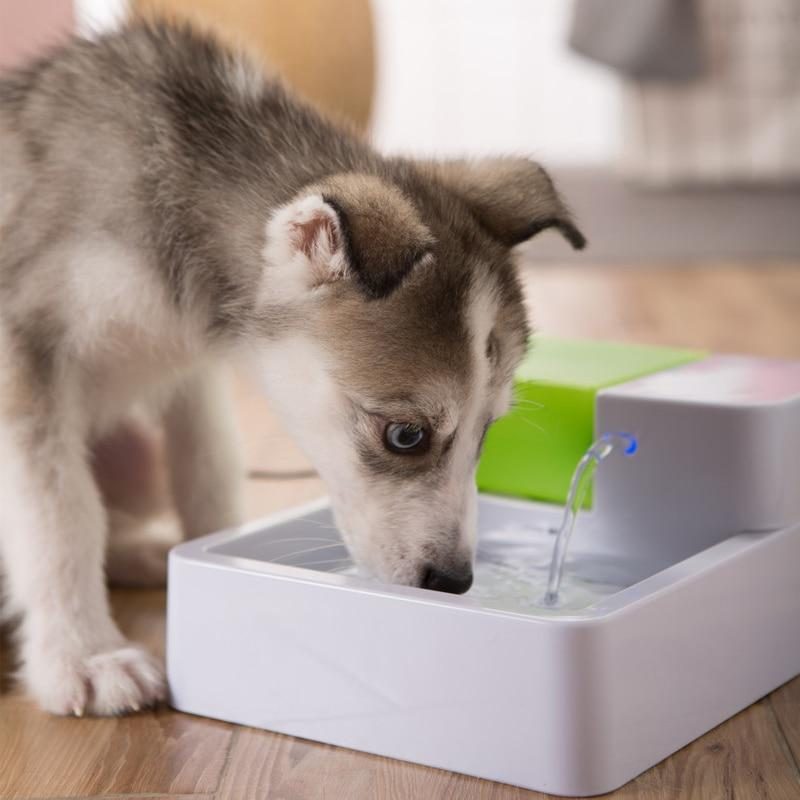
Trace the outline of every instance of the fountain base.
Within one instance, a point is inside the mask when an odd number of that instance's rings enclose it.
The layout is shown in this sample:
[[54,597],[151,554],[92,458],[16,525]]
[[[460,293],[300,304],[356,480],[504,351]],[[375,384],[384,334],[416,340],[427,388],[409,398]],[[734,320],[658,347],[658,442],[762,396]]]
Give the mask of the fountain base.
[[168,618],[168,670],[174,708],[181,710],[562,795],[590,795],[610,792],[800,672],[800,639],[795,634],[800,611],[800,525],[767,533],[738,534],[665,566],[664,558],[632,560],[613,547],[615,538],[589,513],[572,545],[562,604],[552,609],[540,606],[561,508],[484,496],[480,500],[478,561],[474,589],[462,596],[383,584],[328,569],[347,567],[346,556],[324,502],[280,514],[244,528],[185,543],[171,552]]

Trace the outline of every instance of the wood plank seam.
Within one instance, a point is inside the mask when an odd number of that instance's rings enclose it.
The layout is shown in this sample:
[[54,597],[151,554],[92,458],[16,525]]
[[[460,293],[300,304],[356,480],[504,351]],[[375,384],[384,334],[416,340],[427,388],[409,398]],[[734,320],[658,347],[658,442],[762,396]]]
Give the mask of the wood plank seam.
[[225,784],[225,780],[229,769],[233,751],[236,744],[239,738],[242,728],[236,727],[231,734],[225,756],[222,769],[220,771],[217,783],[212,796],[216,798],[218,792]]

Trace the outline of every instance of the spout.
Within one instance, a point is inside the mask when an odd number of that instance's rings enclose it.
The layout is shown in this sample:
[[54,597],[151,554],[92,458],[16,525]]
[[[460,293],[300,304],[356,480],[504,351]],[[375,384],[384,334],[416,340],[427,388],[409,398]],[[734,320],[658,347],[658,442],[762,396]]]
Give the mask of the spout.
[[561,525],[558,531],[552,557],[549,573],[547,590],[542,601],[545,606],[552,607],[557,605],[566,555],[570,538],[579,512],[598,465],[616,449],[628,456],[634,455],[638,448],[638,442],[635,436],[626,432],[608,432],[600,436],[589,448],[579,462],[573,474],[568,493]]

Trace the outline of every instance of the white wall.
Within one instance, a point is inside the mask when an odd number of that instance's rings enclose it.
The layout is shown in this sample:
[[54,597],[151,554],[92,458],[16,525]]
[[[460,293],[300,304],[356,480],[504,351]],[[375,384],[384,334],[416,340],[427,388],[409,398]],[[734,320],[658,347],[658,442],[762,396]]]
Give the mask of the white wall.
[[74,0],[76,24],[78,32],[85,36],[92,36],[116,28],[125,18],[128,6],[127,0]]
[[440,155],[478,155],[490,152],[528,153],[550,164],[595,164],[610,161],[616,154],[619,132],[619,87],[611,74],[571,53],[565,44],[571,9],[569,0],[373,0],[377,29],[378,79],[373,134],[378,147],[389,152]]

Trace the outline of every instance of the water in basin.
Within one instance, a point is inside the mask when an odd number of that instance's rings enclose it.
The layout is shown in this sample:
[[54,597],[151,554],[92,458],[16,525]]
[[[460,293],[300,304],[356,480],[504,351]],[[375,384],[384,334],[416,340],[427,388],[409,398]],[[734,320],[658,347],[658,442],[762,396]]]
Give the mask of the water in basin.
[[[463,603],[497,610],[545,616],[566,614],[584,609],[638,581],[638,569],[616,556],[580,550],[568,556],[557,602],[551,605],[544,603],[556,535],[552,528],[545,526],[529,526],[511,522],[504,526],[481,531],[475,560],[473,586],[462,599]],[[321,565],[317,568],[341,574],[355,575],[370,579],[347,558],[328,568]]]

